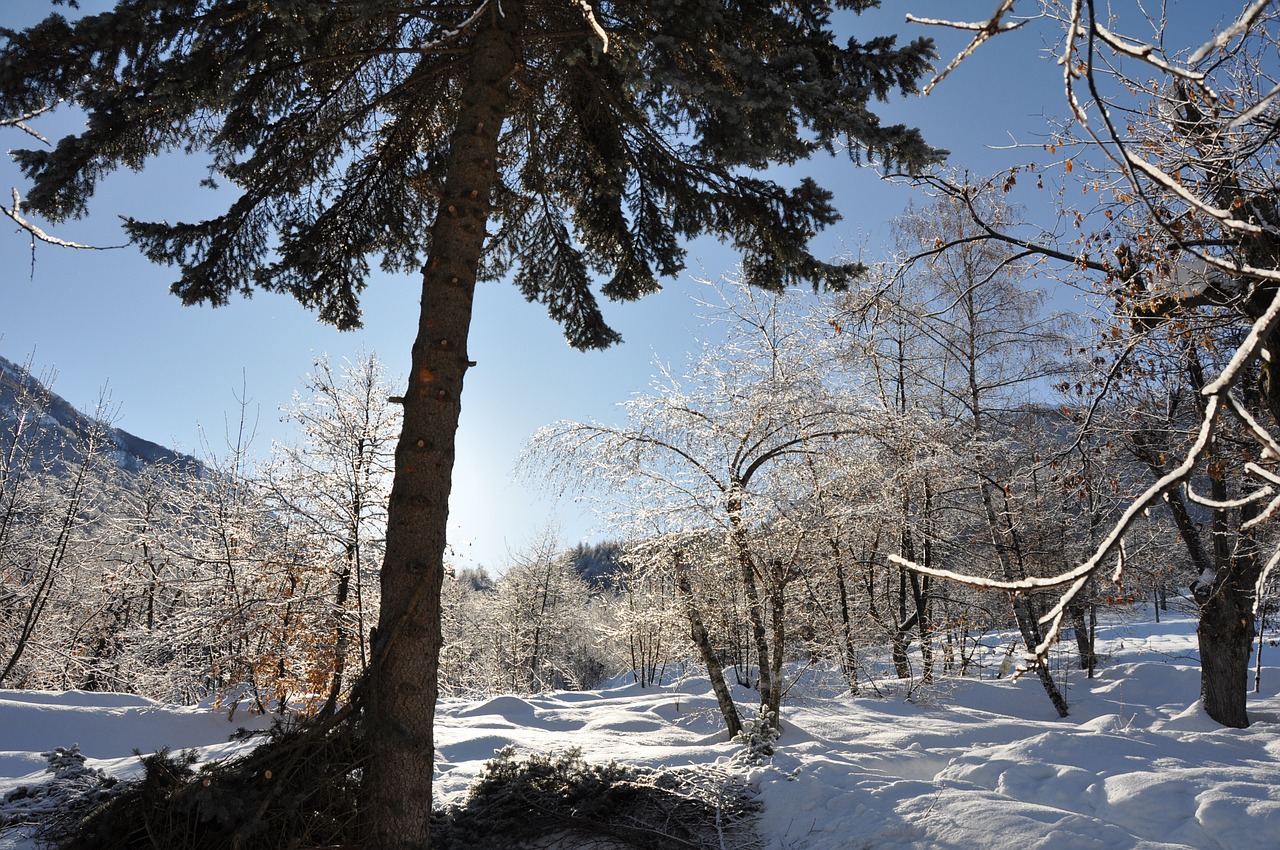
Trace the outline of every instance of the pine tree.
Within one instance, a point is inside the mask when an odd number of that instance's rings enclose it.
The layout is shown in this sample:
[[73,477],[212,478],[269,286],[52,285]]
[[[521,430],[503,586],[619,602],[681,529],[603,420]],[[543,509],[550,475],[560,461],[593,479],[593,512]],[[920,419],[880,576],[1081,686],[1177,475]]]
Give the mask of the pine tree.
[[745,280],[774,290],[800,281],[839,288],[861,271],[859,265],[821,262],[806,247],[815,230],[836,220],[830,194],[808,178],[789,190],[772,180],[765,169],[845,146],[853,155],[916,170],[941,158],[912,128],[882,125],[868,103],[912,88],[933,55],[927,40],[899,47],[891,36],[837,44],[831,16],[838,9],[860,12],[879,0],[801,3],[729,2],[725,0],[329,0],[119,0],[111,11],[70,22],[58,14],[23,32],[0,32],[0,121],[11,125],[65,100],[85,110],[87,125],[49,149],[13,152],[31,183],[25,207],[54,222],[83,214],[101,176],[172,150],[202,151],[210,157],[210,181],[234,186],[234,198],[221,215],[192,223],[125,222],[129,236],[152,260],[179,268],[173,291],[186,303],[220,304],[256,288],[289,293],[339,327],[355,327],[372,257],[390,272],[422,272],[421,321],[413,351],[389,514],[380,621],[372,658],[367,848],[424,847],[428,818],[445,526],[475,281],[509,274],[526,297],[543,303],[577,348],[603,347],[619,340],[603,319],[591,284],[613,300],[637,299],[683,268],[682,238],[718,234],[742,252]]

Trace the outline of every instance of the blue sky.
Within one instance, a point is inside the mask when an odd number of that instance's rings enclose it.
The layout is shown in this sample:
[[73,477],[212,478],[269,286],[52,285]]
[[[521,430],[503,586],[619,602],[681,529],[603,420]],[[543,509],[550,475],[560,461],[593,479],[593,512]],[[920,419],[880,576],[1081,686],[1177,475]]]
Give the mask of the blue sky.
[[[365,329],[339,334],[285,296],[260,294],[219,309],[184,307],[168,292],[172,271],[149,263],[133,249],[76,252],[38,245],[33,266],[29,239],[5,222],[0,231],[0,354],[14,361],[33,353],[37,370],[57,368],[55,390],[76,406],[92,406],[105,384],[118,410],[117,425],[140,436],[200,454],[203,440],[215,451],[223,450],[227,424],[234,430],[242,384],[258,429],[253,449],[265,455],[272,441],[292,438],[278,414],[317,356],[354,357],[363,349],[377,353],[393,375],[404,374],[416,323],[419,281],[374,274],[363,300]],[[480,286],[468,350],[478,365],[467,376],[451,507],[451,541],[459,561],[500,569],[508,551],[525,547],[550,521],[558,524],[566,543],[600,535],[589,507],[556,503],[549,495],[511,482],[511,469],[527,437],[539,427],[557,419],[615,420],[616,403],[649,386],[654,356],[679,364],[696,345],[699,329],[687,276],[637,304],[606,305],[606,317],[623,335],[626,343],[604,352],[579,353],[567,347],[557,326],[506,282]],[[1037,142],[1043,132],[1043,115],[1062,108],[1060,71],[1040,53],[1054,29],[1045,25],[998,38],[965,63],[927,99],[897,100],[879,110],[886,121],[920,125],[931,143],[952,151],[951,164],[983,174],[1028,157],[1028,153],[993,149],[1016,141]],[[215,211],[209,191],[197,187],[200,164],[175,157],[155,162],[141,173],[115,174],[103,183],[88,219],[60,226],[57,235],[91,245],[122,243],[117,215],[172,220]],[[844,220],[818,237],[816,252],[830,257],[853,252],[875,257],[887,233],[886,223],[914,196],[909,189],[880,182],[874,170],[828,158],[803,169],[835,192]],[[967,40],[959,34],[902,22],[905,14],[983,20],[997,6],[995,0],[886,0],[884,9],[850,20],[858,37],[897,31],[904,40],[922,35],[938,38],[944,65]],[[733,254],[706,239],[690,248],[688,273],[716,276],[733,268]],[[34,23],[51,8],[45,0],[4,0],[0,25],[18,27]],[[22,184],[17,171],[6,160],[0,163],[0,192]],[[0,134],[4,147],[28,147],[29,138],[9,129]],[[87,12],[110,4],[81,0]],[[76,119],[69,115],[54,117],[66,128]]]

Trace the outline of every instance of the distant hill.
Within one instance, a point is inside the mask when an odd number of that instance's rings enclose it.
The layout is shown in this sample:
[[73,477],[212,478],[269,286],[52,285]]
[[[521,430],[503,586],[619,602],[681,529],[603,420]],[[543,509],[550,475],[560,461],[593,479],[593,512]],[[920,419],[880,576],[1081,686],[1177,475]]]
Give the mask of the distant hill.
[[[79,445],[93,424],[90,416],[78,410],[22,367],[0,356],[0,448],[5,433],[17,414],[21,399],[34,399],[42,414],[42,427],[38,449],[42,456],[50,459],[79,461]],[[137,472],[146,466],[159,464],[184,465],[199,465],[196,459],[109,425],[106,436],[112,446],[105,452],[115,466],[127,472]]]
[[595,544],[579,543],[566,553],[575,572],[596,590],[616,591],[620,589],[620,574],[622,545],[614,540]]

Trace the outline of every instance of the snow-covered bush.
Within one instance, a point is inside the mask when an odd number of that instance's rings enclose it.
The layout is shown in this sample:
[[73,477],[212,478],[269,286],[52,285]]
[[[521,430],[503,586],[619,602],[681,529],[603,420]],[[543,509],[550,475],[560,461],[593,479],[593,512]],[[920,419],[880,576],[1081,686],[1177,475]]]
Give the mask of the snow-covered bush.
[[0,804],[0,832],[12,829],[27,829],[42,837],[65,833],[67,827],[75,823],[91,811],[117,794],[124,785],[99,769],[88,767],[77,743],[68,748],[60,747],[41,754],[48,762],[47,772],[52,777],[38,784],[19,786],[6,794]]
[[766,709],[759,712],[755,718],[747,722],[743,730],[733,737],[733,741],[743,748],[733,758],[738,762],[753,765],[758,765],[770,760],[774,754],[776,745],[781,735],[781,730],[774,712]]

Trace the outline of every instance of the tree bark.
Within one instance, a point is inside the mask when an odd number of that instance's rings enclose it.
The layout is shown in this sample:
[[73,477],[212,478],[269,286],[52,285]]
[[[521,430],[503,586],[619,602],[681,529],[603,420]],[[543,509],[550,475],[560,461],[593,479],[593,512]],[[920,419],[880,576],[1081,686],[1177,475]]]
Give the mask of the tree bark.
[[[1210,718],[1228,727],[1244,728],[1249,725],[1247,710],[1248,676],[1255,629],[1253,611],[1256,583],[1260,568],[1256,543],[1252,531],[1236,530],[1234,552],[1226,545],[1226,519],[1224,510],[1214,509],[1215,559],[1218,567],[1212,586],[1196,585],[1192,592],[1200,608],[1197,635],[1201,659],[1201,698],[1204,709]],[[1261,510],[1255,503],[1241,507],[1238,519],[1240,529]],[[1214,479],[1211,490],[1216,499],[1225,496],[1225,484]]]
[[510,104],[509,79],[519,64],[520,2],[504,0],[502,14],[484,22],[471,45],[471,74],[459,96],[457,122],[451,134],[444,186],[431,236],[429,259],[423,271],[420,321],[414,346],[389,506],[385,556],[381,577],[382,605],[372,651],[367,722],[370,756],[364,779],[366,850],[423,850],[428,847],[428,824],[432,807],[433,729],[441,635],[440,601],[450,492],[463,379],[469,363],[466,347],[475,286],[496,175],[499,136]]
[[856,695],[859,691],[857,676],[857,655],[854,645],[851,609],[849,600],[848,583],[839,547],[833,541],[832,545],[839,600],[840,622],[840,647],[843,672],[851,694]]
[[[1025,578],[1022,569],[1015,571],[1008,549],[1002,538],[1010,531],[1007,524],[1002,525],[996,512],[990,484],[980,481],[979,490],[1003,578],[1007,581],[1017,578]],[[1040,643],[1043,637],[1040,631],[1038,620],[1029,599],[1023,595],[1013,596],[1012,603],[1013,611],[1028,654]],[[1046,663],[1035,663],[1035,672],[1053,706],[1060,717],[1068,717],[1069,706],[1053,680]]]
[[334,628],[334,651],[329,694],[319,713],[331,716],[336,713],[345,678],[346,657],[349,641],[348,630],[345,622],[346,606],[349,598],[352,575],[355,571],[356,549],[359,543],[348,543],[346,557],[338,576],[338,583],[332,608],[335,623]]
[[781,654],[781,646],[770,648],[769,633],[764,614],[764,603],[756,577],[755,559],[752,554],[742,517],[743,504],[740,486],[736,482],[727,499],[727,510],[732,542],[738,562],[739,572],[746,598],[749,622],[757,653],[758,686],[762,711],[774,710],[773,724],[777,725],[779,721],[777,710],[780,705],[781,692],[779,684],[772,675],[774,653]]
[[788,568],[779,561],[771,565],[770,622],[771,631],[770,688],[766,695],[762,690],[762,697],[767,697],[763,702],[766,712],[772,712],[773,724],[775,728],[781,728],[781,702],[783,695],[783,677],[782,672],[785,649],[786,620],[785,615],[785,598]]
[[724,676],[723,667],[716,653],[695,600],[687,569],[679,552],[672,554],[677,587],[684,602],[683,608],[690,627],[690,635],[706,667],[721,714],[731,737],[736,737],[743,729],[741,719]]
[[[917,626],[920,638],[920,649],[922,665],[922,683],[926,685],[932,684],[934,676],[933,637],[933,630],[929,600],[930,581],[928,575],[923,578],[911,572],[910,580],[916,611]],[[930,559],[926,557],[925,566],[931,566]]]
[[1094,636],[1086,621],[1084,605],[1076,603],[1068,606],[1067,610],[1072,623],[1078,650],[1080,669],[1087,671],[1087,678],[1093,679],[1097,660],[1095,651]]
[[1201,605],[1197,634],[1201,660],[1201,699],[1205,711],[1211,719],[1227,727],[1246,728],[1249,724],[1246,708],[1250,659],[1254,634],[1251,593],[1242,593],[1232,580],[1215,586]]
[[[896,625],[891,642],[891,657],[896,676],[900,679],[907,679],[912,676],[907,652],[910,641],[910,632],[919,623],[916,613],[908,616],[906,612],[907,584],[906,569],[897,568],[898,588],[896,603],[886,606],[895,613],[894,618]],[[914,555],[909,545],[903,545],[902,550],[906,559],[913,561]]]

